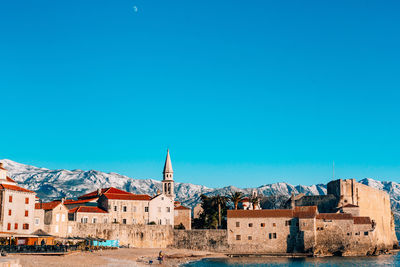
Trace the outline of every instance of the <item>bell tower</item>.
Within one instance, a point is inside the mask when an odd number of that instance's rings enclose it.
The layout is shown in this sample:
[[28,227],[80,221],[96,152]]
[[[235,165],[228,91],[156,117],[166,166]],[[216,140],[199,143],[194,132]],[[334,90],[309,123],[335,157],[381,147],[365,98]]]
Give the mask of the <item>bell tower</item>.
[[167,155],[164,167],[163,173],[163,177],[162,184],[163,188],[162,192],[167,196],[172,197],[174,197],[174,188],[173,171],[170,157],[169,150],[167,150]]

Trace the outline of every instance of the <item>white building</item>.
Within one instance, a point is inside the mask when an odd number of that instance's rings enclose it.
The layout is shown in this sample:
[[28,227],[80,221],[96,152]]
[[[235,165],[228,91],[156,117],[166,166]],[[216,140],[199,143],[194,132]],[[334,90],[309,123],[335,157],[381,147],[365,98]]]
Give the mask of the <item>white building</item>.
[[34,192],[18,186],[16,182],[7,176],[7,170],[4,168],[2,163],[0,163],[0,232],[6,232],[22,234],[31,234],[34,230],[34,209],[36,192]]
[[174,189],[173,171],[170,157],[169,150],[168,150],[163,172],[162,189],[162,193],[152,198],[149,203],[149,223],[153,222],[157,224],[164,225],[174,225],[174,196],[175,198]]

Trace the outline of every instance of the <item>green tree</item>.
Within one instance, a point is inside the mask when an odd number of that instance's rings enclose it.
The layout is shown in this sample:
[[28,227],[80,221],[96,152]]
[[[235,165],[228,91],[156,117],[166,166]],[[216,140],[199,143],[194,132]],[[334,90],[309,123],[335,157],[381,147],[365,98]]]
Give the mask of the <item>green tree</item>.
[[201,201],[202,211],[197,219],[193,219],[193,228],[198,229],[209,229],[226,228],[226,212],[227,208],[226,201],[226,197],[222,196],[211,196],[211,197],[204,195],[200,196]]
[[237,191],[235,192],[230,192],[230,193],[227,197],[227,199],[233,203],[235,211],[236,210],[238,209],[238,204],[242,199],[243,201],[244,196],[242,192]]

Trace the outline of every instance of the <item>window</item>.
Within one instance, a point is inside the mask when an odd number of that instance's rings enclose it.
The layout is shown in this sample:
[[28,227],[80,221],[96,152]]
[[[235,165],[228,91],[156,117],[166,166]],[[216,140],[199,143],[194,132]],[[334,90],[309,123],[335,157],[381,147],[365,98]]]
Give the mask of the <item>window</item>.
[[29,211],[27,210],[25,210],[25,217],[28,217],[29,215]]
[[15,223],[14,228],[15,229],[17,230],[18,228],[18,223]]
[[123,206],[123,212],[127,212],[127,206]]
[[23,223],[23,228],[24,230],[28,230],[29,228],[29,224],[25,223],[24,225]]
[[170,213],[170,207],[166,207],[167,214],[168,213]]
[[82,217],[81,219],[81,223],[88,223],[88,218],[86,217]]
[[108,223],[108,218],[104,218],[103,221],[104,223]]
[[241,240],[241,235],[236,235],[236,240]]
[[115,218],[114,217],[113,223],[117,223],[117,219]]
[[240,222],[236,222],[236,227],[240,227]]
[[289,220],[287,221],[285,221],[285,226],[290,226],[291,225],[291,221]]
[[133,219],[132,222],[134,224],[136,224],[136,219]]
[[92,223],[97,223],[97,218],[95,217],[93,218],[92,219]]
[[273,223],[272,226],[275,227],[276,227],[276,223]]
[[57,224],[55,227],[55,231],[57,234],[59,230],[59,226]]
[[364,234],[364,236],[368,236],[369,232],[367,231],[365,231]]
[[164,197],[161,197],[161,200],[164,200]]
[[72,226],[68,226],[68,233],[72,233]]
[[272,235],[273,234],[269,233],[269,239],[272,239]]
[[60,218],[60,214],[56,214],[56,222],[59,222]]
[[35,218],[35,225],[39,225],[40,223],[40,218]]
[[360,232],[356,232],[355,235],[360,235]]
[[65,220],[65,214],[62,214],[61,221],[64,222]]
[[249,227],[253,227],[253,223],[249,223],[249,225],[248,223]]
[[117,211],[117,206],[114,206],[114,211]]
[[7,230],[11,230],[11,223],[8,223],[7,226]]
[[136,206],[133,206],[133,212],[136,212]]
[[248,240],[252,240],[252,236],[248,236]]
[[265,227],[265,223],[261,223],[261,227]]
[[277,237],[276,233],[269,233],[269,239],[276,239]]
[[123,224],[126,224],[127,222],[126,218],[125,220],[124,218],[122,221]]
[[149,211],[149,207],[145,207],[145,212],[148,212]]
[[170,220],[168,219],[166,219],[166,225],[170,225]]
[[11,203],[13,199],[12,195],[10,195],[9,198],[9,202]]
[[25,204],[29,204],[29,198],[27,196],[25,199]]
[[161,212],[161,207],[158,207],[158,212]]
[[12,210],[10,208],[8,211],[8,215],[11,216],[12,214]]
[[350,234],[352,233],[347,233],[348,236],[352,235]]
[[273,238],[276,239],[277,238],[277,234],[275,233],[273,233]]

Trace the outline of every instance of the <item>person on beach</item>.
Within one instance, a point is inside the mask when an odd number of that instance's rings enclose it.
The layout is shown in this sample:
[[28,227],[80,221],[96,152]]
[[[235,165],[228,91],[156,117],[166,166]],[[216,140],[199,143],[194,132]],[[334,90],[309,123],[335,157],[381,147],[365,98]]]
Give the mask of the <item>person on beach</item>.
[[162,251],[160,251],[159,254],[158,258],[159,264],[162,264],[163,263],[163,259],[164,255]]

